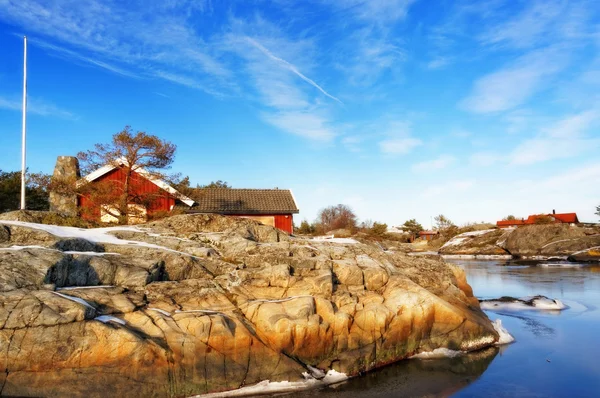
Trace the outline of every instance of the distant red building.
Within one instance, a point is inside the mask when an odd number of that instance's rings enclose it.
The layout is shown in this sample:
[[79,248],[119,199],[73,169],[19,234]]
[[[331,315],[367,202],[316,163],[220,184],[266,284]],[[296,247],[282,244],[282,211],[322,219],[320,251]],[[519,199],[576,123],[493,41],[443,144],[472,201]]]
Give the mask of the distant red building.
[[505,220],[497,221],[496,225],[500,228],[519,227],[517,226],[531,225],[541,223],[543,223],[543,219],[553,219],[554,223],[579,224],[579,221],[576,213],[556,213],[554,212],[550,214],[531,215],[526,219]]
[[421,238],[423,240],[429,241],[434,239],[439,233],[438,231],[426,230],[419,232],[419,238]]

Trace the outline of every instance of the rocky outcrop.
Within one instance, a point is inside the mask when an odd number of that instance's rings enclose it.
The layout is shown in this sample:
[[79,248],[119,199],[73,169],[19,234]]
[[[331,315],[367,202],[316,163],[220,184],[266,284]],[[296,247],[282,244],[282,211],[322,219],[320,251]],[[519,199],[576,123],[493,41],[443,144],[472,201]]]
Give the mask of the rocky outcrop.
[[439,254],[452,255],[490,255],[494,256],[499,255],[510,255],[508,251],[501,246],[503,242],[512,231],[510,230],[491,229],[487,230],[468,232],[458,235],[447,242],[439,249]]
[[315,368],[355,375],[419,353],[443,347],[455,350],[472,351],[495,344],[499,336],[473,296],[462,270],[438,260],[412,257],[362,244],[340,244],[299,239],[253,221],[209,215],[184,215],[139,226],[99,230],[87,235],[76,229],[43,229],[37,224],[5,222],[9,238],[0,244],[0,394],[22,396],[183,396],[234,389],[262,381],[300,380]]
[[596,246],[591,248],[576,252],[571,254],[568,258],[570,261],[579,262],[600,262],[600,246]]
[[[598,258],[593,254],[594,247],[600,246],[600,231],[589,228],[584,228],[562,224],[551,224],[549,225],[533,225],[521,227],[514,229],[498,229],[470,232],[458,235],[441,247],[439,253],[443,255],[507,255],[517,258],[529,258],[533,257],[544,258],[561,257],[570,259],[574,261],[593,261]],[[586,254],[589,248],[592,252],[591,256]]]

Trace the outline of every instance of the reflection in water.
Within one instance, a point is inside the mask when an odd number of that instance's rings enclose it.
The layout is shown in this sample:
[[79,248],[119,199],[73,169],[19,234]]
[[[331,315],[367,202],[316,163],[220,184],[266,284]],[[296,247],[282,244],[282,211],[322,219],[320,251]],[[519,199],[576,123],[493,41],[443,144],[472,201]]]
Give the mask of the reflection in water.
[[455,260],[466,272],[468,281],[477,297],[488,298],[507,296],[519,297],[541,295],[560,300],[570,308],[562,311],[487,311],[488,316],[492,319],[499,318],[516,339],[515,343],[504,348],[482,376],[475,382],[457,392],[455,396],[482,396],[597,397],[600,390],[600,351],[598,347],[596,330],[600,330],[600,266],[582,263],[578,264],[553,261],[545,262],[509,262],[462,260]]
[[335,386],[331,386],[318,391],[304,391],[284,396],[297,398],[314,396],[316,394],[327,397],[354,397],[358,396],[362,398],[379,397],[396,397],[447,396],[454,393],[480,377],[498,353],[498,348],[494,347],[453,358],[434,359],[426,360],[414,359],[402,361],[377,370]]
[[501,319],[502,323],[516,339],[516,343],[451,359],[421,360],[406,360],[332,387],[317,391],[298,392],[285,397],[309,397],[317,394],[329,397],[437,397],[441,396],[476,397],[598,397],[600,389],[600,349],[597,330],[600,329],[600,269],[598,265],[551,262],[514,262],[453,259],[448,261],[461,266],[467,274],[467,279],[477,297],[484,299],[506,296],[519,297],[542,295],[563,301],[569,307],[562,311],[486,311],[491,320]]
[[[514,313],[504,312],[496,312],[496,314],[515,318],[520,320],[524,322],[526,328],[533,334],[538,337],[546,338],[550,338],[556,333],[554,329],[531,317],[523,316]],[[557,315],[561,313],[559,311],[548,310],[544,312]]]

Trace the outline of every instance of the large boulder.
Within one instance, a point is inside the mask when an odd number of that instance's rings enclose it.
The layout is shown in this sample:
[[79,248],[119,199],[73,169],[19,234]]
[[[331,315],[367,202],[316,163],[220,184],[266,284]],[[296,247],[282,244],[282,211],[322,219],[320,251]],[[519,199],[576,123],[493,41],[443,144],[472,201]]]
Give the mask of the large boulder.
[[[344,244],[293,238],[273,228],[250,221],[212,215],[177,216],[131,229],[106,229],[90,235],[91,241],[68,235],[73,230],[49,229],[60,233],[60,237],[38,230],[35,225],[10,225],[10,241],[0,248],[0,369],[2,394],[21,396],[185,396],[234,389],[268,379],[272,381],[300,380],[310,367],[356,375],[415,354],[441,347],[469,352],[493,345],[500,338],[474,297],[462,270],[438,259],[416,258],[364,244]],[[113,234],[103,244],[92,240],[103,233]],[[16,231],[18,244],[12,240]]]
[[517,228],[512,231],[506,239],[503,246],[511,255],[518,257],[523,257],[544,255],[547,256],[566,256],[574,251],[586,249],[589,242],[585,239],[581,239],[587,236],[585,229],[565,224],[548,224],[544,225],[530,225]]
[[447,242],[439,249],[439,253],[445,255],[506,255],[510,254],[505,249],[501,247],[502,242],[512,231],[510,230],[491,229],[487,230],[467,232],[454,237]]

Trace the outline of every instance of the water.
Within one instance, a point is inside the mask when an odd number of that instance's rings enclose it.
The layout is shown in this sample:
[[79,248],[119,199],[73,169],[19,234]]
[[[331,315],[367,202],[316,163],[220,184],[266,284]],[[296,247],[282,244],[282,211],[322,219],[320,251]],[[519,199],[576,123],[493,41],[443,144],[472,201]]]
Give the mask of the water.
[[334,398],[343,397],[420,397],[424,396],[489,397],[600,397],[600,265],[592,265],[552,262],[534,262],[526,263],[486,260],[448,260],[464,268],[475,295],[480,298],[495,298],[503,296],[523,297],[540,294],[563,301],[570,308],[560,311],[486,312],[492,320],[499,319],[516,339],[515,343],[499,348],[493,348],[452,359],[403,361],[335,386],[316,391],[306,391],[285,396],[297,398],[317,395]]

